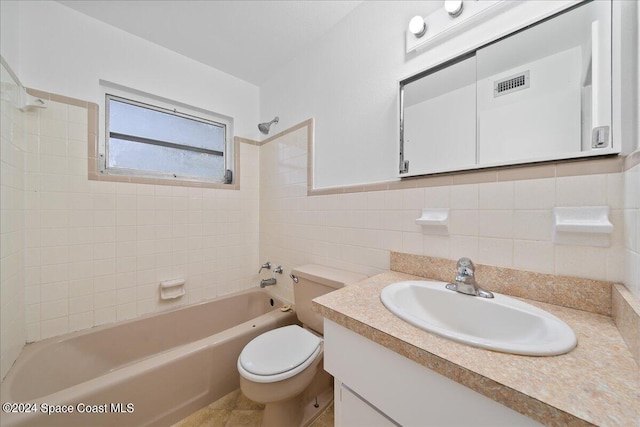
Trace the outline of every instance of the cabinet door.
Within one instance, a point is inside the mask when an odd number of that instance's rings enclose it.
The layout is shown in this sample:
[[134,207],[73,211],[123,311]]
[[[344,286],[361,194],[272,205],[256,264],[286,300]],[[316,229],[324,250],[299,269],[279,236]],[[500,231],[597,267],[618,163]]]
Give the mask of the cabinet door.
[[335,424],[345,427],[394,427],[398,426],[378,410],[362,399],[343,384],[341,384],[340,393],[341,403],[340,422]]

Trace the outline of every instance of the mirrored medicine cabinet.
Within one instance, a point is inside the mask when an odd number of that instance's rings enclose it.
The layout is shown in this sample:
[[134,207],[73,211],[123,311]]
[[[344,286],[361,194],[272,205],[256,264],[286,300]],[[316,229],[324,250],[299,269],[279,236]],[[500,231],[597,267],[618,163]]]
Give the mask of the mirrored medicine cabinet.
[[611,131],[612,113],[612,21],[611,1],[590,1],[582,4],[400,82],[400,177],[405,177],[492,167],[612,154],[621,150],[613,144]]

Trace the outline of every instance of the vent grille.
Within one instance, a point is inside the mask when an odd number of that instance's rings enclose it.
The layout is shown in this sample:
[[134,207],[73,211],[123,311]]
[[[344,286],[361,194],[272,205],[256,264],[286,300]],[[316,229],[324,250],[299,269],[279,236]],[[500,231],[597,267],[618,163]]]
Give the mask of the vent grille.
[[494,82],[494,97],[502,96],[511,93],[528,88],[530,84],[529,71],[525,71],[516,75],[505,78]]

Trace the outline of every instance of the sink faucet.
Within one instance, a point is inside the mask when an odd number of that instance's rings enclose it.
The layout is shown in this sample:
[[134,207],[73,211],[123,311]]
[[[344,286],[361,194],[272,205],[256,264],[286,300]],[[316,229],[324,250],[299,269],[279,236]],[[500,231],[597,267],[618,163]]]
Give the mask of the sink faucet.
[[446,285],[446,288],[464,294],[486,298],[492,298],[494,297],[492,293],[484,290],[477,285],[475,278],[475,267],[473,263],[469,258],[463,257],[458,260],[457,265],[457,273],[455,277],[455,283],[450,283]]

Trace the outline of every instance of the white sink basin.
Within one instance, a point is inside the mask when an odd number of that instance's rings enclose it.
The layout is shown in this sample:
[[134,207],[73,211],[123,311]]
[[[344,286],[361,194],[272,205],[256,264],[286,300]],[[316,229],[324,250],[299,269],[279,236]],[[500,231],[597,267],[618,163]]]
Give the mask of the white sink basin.
[[381,294],[382,303],[396,316],[419,328],[468,345],[508,353],[524,355],[541,356],[559,355],[571,351],[577,344],[577,338],[569,326],[552,314],[519,300],[498,294],[490,299],[462,294],[445,288],[446,283],[433,281],[405,281],[392,284],[384,288]]

